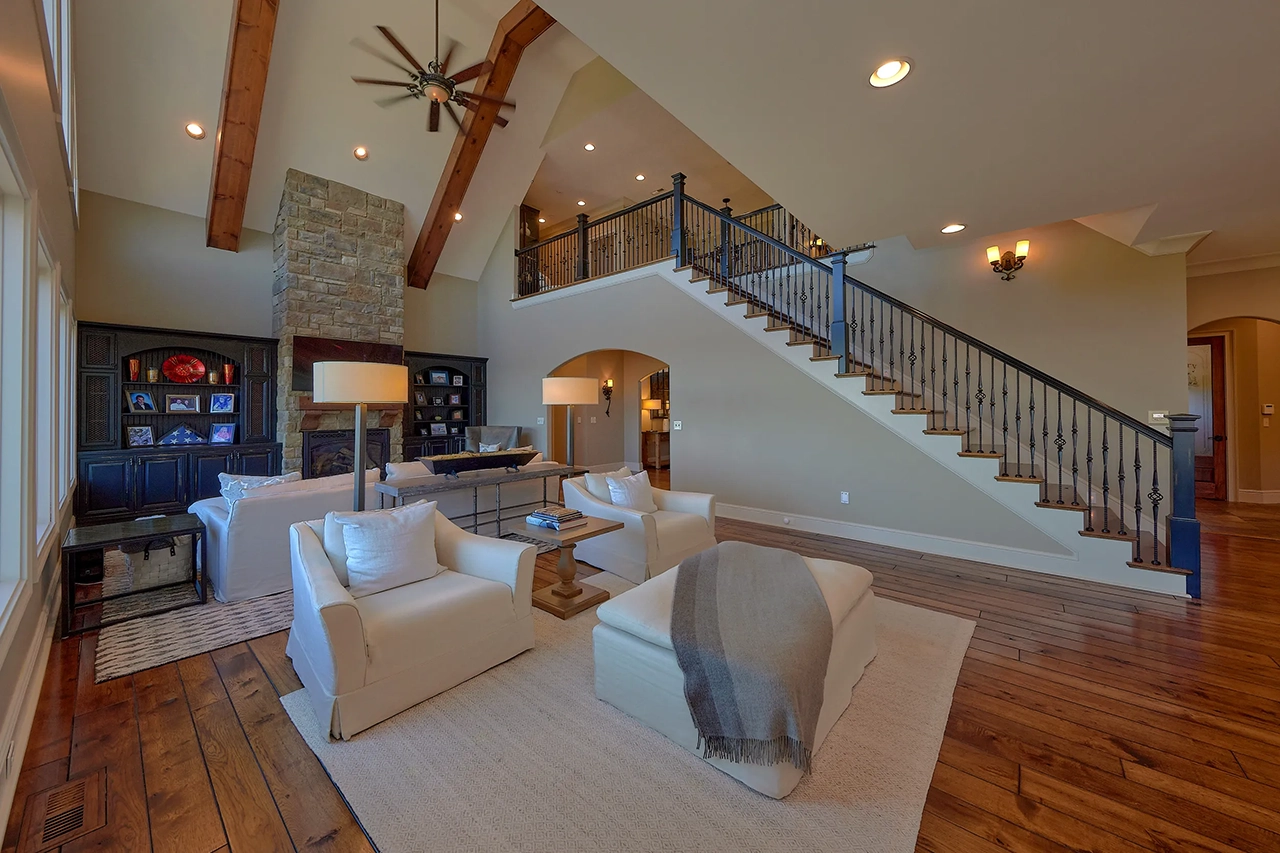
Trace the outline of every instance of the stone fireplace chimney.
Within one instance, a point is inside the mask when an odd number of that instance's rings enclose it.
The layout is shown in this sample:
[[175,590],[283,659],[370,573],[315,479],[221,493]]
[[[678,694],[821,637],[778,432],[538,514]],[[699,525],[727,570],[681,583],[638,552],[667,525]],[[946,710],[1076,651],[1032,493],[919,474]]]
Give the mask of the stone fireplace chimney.
[[[310,394],[292,391],[294,335],[403,346],[405,264],[403,204],[330,180],[290,169],[287,173],[274,232],[274,268],[273,331],[279,339],[278,378],[278,439],[283,445],[283,472],[301,470],[304,430],[354,430],[354,412],[305,410]],[[389,429],[391,461],[402,460],[402,410],[382,412],[372,425]]]

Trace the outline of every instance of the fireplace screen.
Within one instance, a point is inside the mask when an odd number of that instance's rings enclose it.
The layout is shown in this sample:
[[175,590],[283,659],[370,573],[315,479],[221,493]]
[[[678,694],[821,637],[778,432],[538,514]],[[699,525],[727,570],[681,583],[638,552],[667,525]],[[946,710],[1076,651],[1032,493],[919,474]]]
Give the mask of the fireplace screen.
[[[302,473],[304,478],[311,478],[353,473],[355,467],[353,457],[354,430],[320,430],[303,432]],[[367,430],[367,464],[383,471],[390,458],[390,429],[376,428]]]

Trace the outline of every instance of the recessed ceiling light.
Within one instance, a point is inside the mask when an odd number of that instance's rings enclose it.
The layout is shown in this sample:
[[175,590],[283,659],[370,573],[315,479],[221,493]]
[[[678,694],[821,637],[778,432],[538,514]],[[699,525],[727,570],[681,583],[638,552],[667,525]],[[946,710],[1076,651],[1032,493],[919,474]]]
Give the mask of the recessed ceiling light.
[[201,139],[206,136],[203,126],[195,122],[190,122],[185,127],[185,131],[192,139]]
[[546,221],[545,218],[540,217],[537,221],[542,224],[545,224]]
[[905,58],[898,58],[886,62],[879,66],[869,78],[870,84],[874,87],[881,88],[890,86],[902,80],[911,71],[911,62]]
[[944,226],[941,230],[941,233],[948,234],[958,233],[966,228],[966,225],[962,223],[955,223]]
[[645,176],[642,174],[638,174],[635,176],[635,180],[640,181],[641,181],[645,180]]
[[367,159],[369,151],[363,146],[358,146],[353,149],[353,154],[356,159],[362,161]]
[[578,206],[585,206],[586,204],[585,200],[578,200],[577,203]]
[[583,146],[586,151],[592,151],[596,149],[593,143],[588,143]]
[[463,219],[463,215],[459,212],[455,212],[454,216],[454,220],[456,221],[460,221]]

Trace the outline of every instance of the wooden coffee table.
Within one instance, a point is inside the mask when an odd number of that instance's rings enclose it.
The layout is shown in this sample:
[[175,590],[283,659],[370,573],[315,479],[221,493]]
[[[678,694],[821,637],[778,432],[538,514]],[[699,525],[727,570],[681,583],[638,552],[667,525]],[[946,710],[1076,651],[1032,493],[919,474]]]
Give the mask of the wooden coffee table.
[[538,591],[533,594],[533,605],[562,619],[567,619],[591,607],[608,600],[610,596],[608,591],[583,583],[575,582],[578,564],[574,556],[574,549],[578,542],[622,529],[624,524],[594,517],[588,517],[587,524],[560,531],[525,523],[524,529],[518,532],[530,538],[557,546],[560,550],[557,572],[561,583]]

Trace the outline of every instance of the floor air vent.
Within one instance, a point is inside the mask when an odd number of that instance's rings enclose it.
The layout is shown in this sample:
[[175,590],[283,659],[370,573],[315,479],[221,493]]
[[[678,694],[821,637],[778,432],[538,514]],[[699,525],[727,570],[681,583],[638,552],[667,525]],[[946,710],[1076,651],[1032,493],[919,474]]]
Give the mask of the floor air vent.
[[56,847],[104,826],[106,822],[105,795],[105,767],[93,773],[78,777],[60,785],[29,796],[25,809],[18,853],[39,853]]

